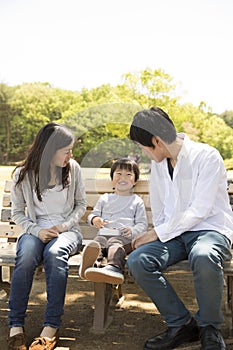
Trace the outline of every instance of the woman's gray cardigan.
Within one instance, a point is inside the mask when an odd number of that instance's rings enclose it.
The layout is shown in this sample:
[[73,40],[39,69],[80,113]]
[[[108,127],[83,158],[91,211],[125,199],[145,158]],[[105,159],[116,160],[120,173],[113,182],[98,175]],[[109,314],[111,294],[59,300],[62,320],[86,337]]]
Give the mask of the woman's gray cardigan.
[[[38,234],[41,229],[37,224],[35,211],[33,197],[32,187],[27,173],[24,179],[19,185],[15,186],[16,181],[19,175],[20,169],[19,167],[14,174],[13,182],[14,181],[11,193],[12,209],[12,218],[14,222],[22,227],[24,233],[31,234],[38,237]],[[64,221],[63,223],[68,227],[68,231],[80,232],[79,221],[84,214],[86,209],[86,198],[84,182],[83,182],[81,174],[81,169],[79,165],[75,160],[71,159],[70,162],[70,183],[68,187],[67,203],[63,213]]]

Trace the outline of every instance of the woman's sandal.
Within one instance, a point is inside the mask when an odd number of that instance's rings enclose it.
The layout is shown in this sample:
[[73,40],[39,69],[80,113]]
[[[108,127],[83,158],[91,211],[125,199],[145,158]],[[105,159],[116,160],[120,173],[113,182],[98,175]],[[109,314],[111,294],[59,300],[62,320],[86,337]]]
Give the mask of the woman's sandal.
[[59,338],[59,330],[58,328],[53,338],[49,339],[51,338],[43,337],[39,337],[35,338],[31,345],[30,344],[29,350],[45,350],[43,349],[49,350],[53,350],[56,346],[58,342]]

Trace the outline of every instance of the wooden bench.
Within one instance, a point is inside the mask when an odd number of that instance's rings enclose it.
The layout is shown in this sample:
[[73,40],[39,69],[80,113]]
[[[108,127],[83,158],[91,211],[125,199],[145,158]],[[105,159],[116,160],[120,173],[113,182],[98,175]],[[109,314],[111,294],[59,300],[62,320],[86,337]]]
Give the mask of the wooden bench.
[[[0,260],[1,282],[2,280],[2,267],[7,266],[10,270],[10,276],[14,267],[15,259],[15,250],[17,237],[23,231],[11,221],[11,208],[10,194],[12,181],[8,180],[5,184],[3,199],[3,207],[1,211],[0,234],[0,238],[4,238],[5,241],[0,243]],[[97,333],[103,333],[112,321],[111,308],[111,304],[113,300],[117,303],[123,299],[121,286],[114,286],[104,283],[93,283],[94,287],[94,317],[91,331]],[[96,235],[97,230],[87,224],[86,220],[88,215],[93,208],[101,194],[112,191],[111,181],[108,179],[90,179],[86,178],[85,182],[87,198],[87,209],[85,214],[80,223],[83,239],[83,246]],[[226,277],[227,291],[227,305],[231,315],[232,325],[233,323],[233,258],[232,261],[225,263],[224,272]],[[152,226],[152,221],[148,190],[148,179],[140,179],[135,188],[135,192],[143,198],[145,204],[149,226]],[[167,273],[189,273],[190,269],[187,261],[182,261],[167,270]],[[77,254],[69,259],[69,263],[70,269],[75,268],[78,273],[78,269],[81,259],[81,254]],[[233,209],[233,181],[230,180],[228,190],[230,203]]]
[[[11,203],[10,194],[13,181],[8,179],[5,183],[2,205],[0,228],[0,238],[2,238],[6,241],[0,243],[1,250],[0,253],[0,260],[1,282],[3,277],[2,272],[2,268],[5,266],[9,267],[9,275],[11,276],[15,262],[15,256],[16,242],[17,238],[22,231],[11,219]],[[121,286],[114,286],[104,283],[94,283],[94,315],[93,324],[91,329],[93,332],[100,333],[104,332],[105,330],[111,322],[112,318],[110,314],[112,300],[118,301],[122,299],[122,295]],[[87,179],[85,181],[87,200],[87,207],[86,212],[80,223],[81,230],[83,237],[83,246],[97,235],[98,230],[93,227],[90,227],[87,223],[87,217],[93,208],[101,194],[108,192],[112,192],[112,187],[110,179],[103,178],[101,179]],[[142,180],[138,182],[135,191],[143,198],[146,208],[149,222],[151,223],[151,214],[148,191],[148,184],[147,180]],[[81,254],[78,254],[70,257],[69,262],[70,269],[75,268],[77,272],[81,261]]]

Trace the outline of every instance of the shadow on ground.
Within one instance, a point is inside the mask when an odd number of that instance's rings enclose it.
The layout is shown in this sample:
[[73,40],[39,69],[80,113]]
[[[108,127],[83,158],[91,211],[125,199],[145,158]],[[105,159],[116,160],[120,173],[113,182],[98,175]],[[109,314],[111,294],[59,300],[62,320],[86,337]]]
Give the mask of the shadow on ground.
[[[123,287],[123,291],[125,295],[125,299],[120,309],[112,309],[113,317],[113,321],[104,334],[98,335],[90,332],[93,318],[93,301],[94,299],[92,282],[78,280],[76,272],[71,271],[69,275],[66,300],[62,326],[60,330],[60,338],[58,346],[55,350],[92,350],[96,349],[107,350],[142,350],[146,339],[164,330],[165,325],[163,320],[154,306],[140,288],[134,283],[124,283]],[[30,344],[34,337],[39,335],[42,327],[46,296],[45,291],[45,283],[44,274],[41,274],[34,282],[29,304],[28,313],[25,326],[29,344]],[[190,274],[180,275],[170,275],[169,278],[174,285],[178,293],[194,315],[197,309],[193,287],[192,278]],[[6,340],[8,329],[8,307],[7,298],[0,301],[0,338],[1,350],[7,350],[7,345]],[[229,318],[226,314],[223,332],[229,350],[233,350],[233,341],[232,346],[229,330]],[[200,349],[199,341],[191,345],[189,344],[183,347],[183,349]],[[226,290],[224,294],[223,309],[224,307]]]

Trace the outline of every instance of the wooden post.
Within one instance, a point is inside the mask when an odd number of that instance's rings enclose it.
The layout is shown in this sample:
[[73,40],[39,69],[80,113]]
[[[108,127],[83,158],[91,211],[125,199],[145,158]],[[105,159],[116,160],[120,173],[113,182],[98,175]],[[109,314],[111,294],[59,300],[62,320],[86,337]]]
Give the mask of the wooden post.
[[98,282],[94,283],[94,294],[95,292],[94,303],[95,307],[94,314],[93,326],[91,330],[91,332],[96,333],[104,333],[106,329],[110,324],[112,320],[112,316],[110,316],[110,305],[112,297],[112,288],[111,284],[103,283],[96,283]]

